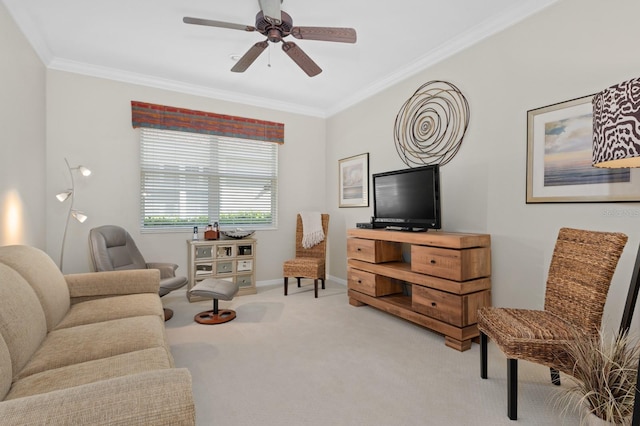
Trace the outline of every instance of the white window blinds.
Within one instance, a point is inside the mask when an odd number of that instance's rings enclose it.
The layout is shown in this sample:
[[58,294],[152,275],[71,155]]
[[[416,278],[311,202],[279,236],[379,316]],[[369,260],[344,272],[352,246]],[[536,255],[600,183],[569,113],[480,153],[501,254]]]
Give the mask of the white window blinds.
[[147,128],[140,128],[141,148],[140,154],[141,172],[141,226],[143,230],[188,228],[219,222],[221,229],[241,227],[249,229],[262,229],[277,227],[277,144],[273,143],[200,134]]

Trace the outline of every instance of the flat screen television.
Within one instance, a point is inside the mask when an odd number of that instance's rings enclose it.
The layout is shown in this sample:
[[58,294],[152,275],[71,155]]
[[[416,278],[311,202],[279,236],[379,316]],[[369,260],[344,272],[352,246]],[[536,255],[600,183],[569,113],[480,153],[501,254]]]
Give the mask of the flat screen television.
[[373,221],[373,228],[387,228],[408,231],[425,231],[429,229],[441,229],[440,192],[439,165],[432,165],[386,172],[372,175],[374,212]]

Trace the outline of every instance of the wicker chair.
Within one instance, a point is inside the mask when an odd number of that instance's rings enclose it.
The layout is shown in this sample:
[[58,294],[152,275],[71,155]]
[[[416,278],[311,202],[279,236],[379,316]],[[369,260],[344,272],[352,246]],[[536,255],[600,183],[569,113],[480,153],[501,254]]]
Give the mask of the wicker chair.
[[508,417],[512,420],[517,420],[517,360],[522,359],[550,367],[552,384],[560,385],[559,370],[570,375],[573,364],[563,348],[565,342],[581,334],[596,333],[600,330],[602,315],[612,277],[627,239],[626,234],[599,232],[562,228],[559,232],[549,270],[545,293],[544,310],[537,310],[485,307],[478,311],[478,326],[480,333],[481,378],[487,379],[487,337],[495,342],[507,358],[508,406]]
[[321,214],[322,226],[325,237],[323,241],[310,248],[303,248],[302,243],[303,233],[301,216],[298,213],[296,228],[296,251],[295,258],[284,262],[283,266],[284,286],[284,295],[288,295],[288,277],[296,277],[298,287],[301,287],[301,278],[308,278],[314,280],[314,290],[315,298],[318,298],[318,280],[320,280],[322,285],[322,289],[325,289],[325,285],[326,243],[328,232],[329,214]]

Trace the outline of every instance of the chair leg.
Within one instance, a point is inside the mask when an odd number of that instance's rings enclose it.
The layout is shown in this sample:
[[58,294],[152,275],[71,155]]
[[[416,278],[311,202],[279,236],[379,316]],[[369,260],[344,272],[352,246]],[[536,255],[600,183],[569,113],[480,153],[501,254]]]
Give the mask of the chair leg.
[[314,292],[315,298],[318,298],[318,279],[314,279]]
[[554,368],[550,368],[550,372],[552,384],[557,385],[555,386],[560,386],[561,384],[560,378],[560,374],[558,370]]
[[325,280],[323,277],[321,280],[322,285],[322,289],[325,289]]
[[301,286],[301,277],[296,277],[297,281],[297,287],[300,288]]
[[487,379],[488,375],[487,368],[487,351],[488,339],[486,334],[480,331],[480,370],[482,379]]
[[517,385],[518,368],[517,359],[508,359],[507,371],[508,391],[508,416],[510,420],[517,420],[517,396],[518,392]]
[[288,277],[284,277],[284,295],[287,296],[288,292]]

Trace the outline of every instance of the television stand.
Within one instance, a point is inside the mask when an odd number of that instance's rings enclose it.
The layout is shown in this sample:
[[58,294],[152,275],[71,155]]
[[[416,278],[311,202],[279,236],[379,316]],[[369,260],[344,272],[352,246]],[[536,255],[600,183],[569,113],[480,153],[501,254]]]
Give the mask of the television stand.
[[[470,349],[472,341],[480,335],[477,326],[477,312],[480,307],[491,305],[491,268],[490,235],[441,232],[389,232],[384,229],[348,229],[347,234],[347,247],[348,269],[347,274],[349,303],[355,307],[368,305],[427,328],[445,336],[445,345],[463,352]],[[402,244],[411,245],[411,262],[402,262]],[[403,291],[406,284],[410,288],[410,292]]]

